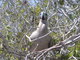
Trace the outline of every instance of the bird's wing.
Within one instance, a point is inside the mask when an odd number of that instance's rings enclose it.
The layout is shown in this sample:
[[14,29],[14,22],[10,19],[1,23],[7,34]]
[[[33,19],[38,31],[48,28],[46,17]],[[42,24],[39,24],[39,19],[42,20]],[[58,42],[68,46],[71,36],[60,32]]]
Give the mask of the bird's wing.
[[50,42],[49,40],[48,47],[48,48],[54,45],[53,44],[52,38],[53,37],[49,36]]

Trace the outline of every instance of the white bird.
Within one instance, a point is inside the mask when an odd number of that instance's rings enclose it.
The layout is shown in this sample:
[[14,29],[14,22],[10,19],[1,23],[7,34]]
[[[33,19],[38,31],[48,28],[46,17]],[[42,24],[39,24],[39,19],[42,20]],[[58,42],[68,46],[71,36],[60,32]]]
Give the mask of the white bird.
[[[39,24],[36,30],[32,33],[30,37],[32,41],[33,40],[37,38],[41,37],[48,33],[47,20],[47,16],[48,18],[47,13],[43,12],[41,12],[41,18],[39,22]],[[50,47],[50,45],[49,45],[51,41],[51,37],[48,35],[40,39],[35,40],[32,44],[29,50],[31,51],[36,50],[34,51],[39,51]]]

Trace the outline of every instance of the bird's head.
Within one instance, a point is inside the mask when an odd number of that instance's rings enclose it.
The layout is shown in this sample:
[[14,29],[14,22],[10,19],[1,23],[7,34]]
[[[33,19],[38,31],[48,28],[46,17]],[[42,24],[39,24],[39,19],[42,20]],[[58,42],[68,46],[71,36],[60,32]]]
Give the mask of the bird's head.
[[46,12],[41,12],[40,14],[40,18],[43,20],[47,20],[48,16]]

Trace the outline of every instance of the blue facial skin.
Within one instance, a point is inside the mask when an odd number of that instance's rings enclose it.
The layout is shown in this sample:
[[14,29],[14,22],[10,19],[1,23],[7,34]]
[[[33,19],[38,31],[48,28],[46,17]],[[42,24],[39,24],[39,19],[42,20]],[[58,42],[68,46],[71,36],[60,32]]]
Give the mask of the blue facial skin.
[[47,13],[43,12],[41,12],[40,16],[42,20],[47,20]]

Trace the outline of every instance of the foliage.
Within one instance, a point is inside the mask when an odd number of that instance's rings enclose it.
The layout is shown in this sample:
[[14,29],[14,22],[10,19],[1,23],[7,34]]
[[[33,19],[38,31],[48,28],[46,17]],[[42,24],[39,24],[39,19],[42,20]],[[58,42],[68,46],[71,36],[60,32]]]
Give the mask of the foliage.
[[[48,22],[49,26],[48,24],[49,31],[53,31],[52,32],[50,35],[52,36],[54,44],[55,44],[70,37],[70,36],[75,35],[79,33],[80,33],[80,1],[78,0],[67,0],[69,1],[65,0],[34,0],[34,4],[35,4],[33,7],[33,3],[31,6],[30,0],[1,0],[2,2],[0,9],[0,30],[1,34],[5,37],[4,38],[0,37],[0,57],[1,57],[0,59],[7,60],[24,60],[24,58],[28,52],[28,47],[33,43],[31,43],[27,40],[29,39],[24,36],[27,35],[29,36],[37,27],[37,26],[39,19],[39,15],[41,11],[46,11],[48,14]],[[67,49],[71,52],[70,53],[66,53],[64,56],[64,54],[60,54],[60,49],[58,52],[57,49],[52,57],[51,55],[49,56],[54,58],[56,59],[66,60],[70,60],[73,58],[71,57],[78,59],[80,56],[80,44],[78,41],[75,45],[75,46],[69,48],[65,48]],[[57,57],[54,57],[55,56]]]

